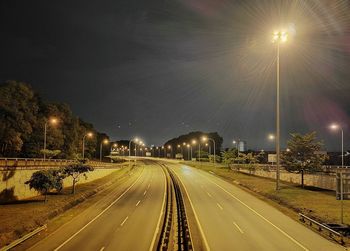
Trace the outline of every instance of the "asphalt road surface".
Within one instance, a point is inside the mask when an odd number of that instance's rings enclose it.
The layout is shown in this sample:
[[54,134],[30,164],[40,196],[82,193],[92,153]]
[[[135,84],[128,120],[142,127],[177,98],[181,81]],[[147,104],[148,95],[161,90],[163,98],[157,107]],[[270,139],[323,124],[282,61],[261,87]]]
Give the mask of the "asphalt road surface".
[[229,250],[237,250],[241,251],[248,250],[288,251],[305,250],[330,251],[337,250],[346,250],[341,246],[327,240],[306,227],[290,218],[271,206],[241,189],[209,173],[183,165],[177,164],[168,164],[180,179],[186,189],[189,198],[198,220],[200,229],[204,238],[204,244],[208,250],[216,250],[220,251]]
[[31,250],[82,250],[87,251],[91,250],[95,251],[112,250],[149,250],[155,240],[155,235],[158,228],[164,199],[166,182],[164,173],[160,167],[156,165],[146,165],[142,173],[137,179],[135,178],[126,185],[123,193],[117,192],[110,194],[101,202],[96,205],[89,208],[83,212],[73,220],[64,225],[52,234],[32,247]]

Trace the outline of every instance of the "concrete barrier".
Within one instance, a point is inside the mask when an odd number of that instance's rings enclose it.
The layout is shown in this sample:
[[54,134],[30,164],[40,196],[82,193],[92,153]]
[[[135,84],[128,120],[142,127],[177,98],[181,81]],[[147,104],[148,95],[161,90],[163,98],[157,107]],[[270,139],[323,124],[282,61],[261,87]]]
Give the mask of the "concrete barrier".
[[[30,198],[38,195],[38,192],[29,188],[30,187],[24,183],[29,180],[33,173],[39,170],[57,168],[71,163],[74,161],[56,161],[42,162],[31,159],[23,160],[12,160],[7,162],[7,166],[4,165],[5,161],[1,160],[3,166],[0,167],[0,203],[8,202]],[[98,179],[110,174],[115,171],[120,169],[122,165],[118,164],[95,162],[90,162],[88,163],[96,169],[92,172],[87,173],[87,178],[81,177],[78,184],[82,184],[88,182]],[[67,177],[63,183],[64,187],[69,187],[72,185],[72,181],[71,177]]]

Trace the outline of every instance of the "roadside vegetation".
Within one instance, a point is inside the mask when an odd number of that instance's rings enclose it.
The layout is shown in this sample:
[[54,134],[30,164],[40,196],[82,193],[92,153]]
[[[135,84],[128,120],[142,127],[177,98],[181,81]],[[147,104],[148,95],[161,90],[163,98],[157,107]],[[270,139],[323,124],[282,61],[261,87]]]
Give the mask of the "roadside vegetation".
[[[85,157],[90,158],[98,158],[100,143],[105,139],[109,139],[108,135],[97,131],[93,125],[75,116],[68,105],[63,103],[55,103],[46,101],[27,84],[22,82],[12,81],[7,81],[0,84],[0,157],[16,157],[35,158],[42,157],[45,152],[47,158],[73,159],[80,155],[82,146],[82,138],[87,132],[91,132],[94,136],[85,141]],[[47,125],[47,145],[45,150],[43,148],[45,124]],[[107,146],[103,150],[103,157],[109,153]],[[55,124],[50,123],[50,118],[55,118]]]

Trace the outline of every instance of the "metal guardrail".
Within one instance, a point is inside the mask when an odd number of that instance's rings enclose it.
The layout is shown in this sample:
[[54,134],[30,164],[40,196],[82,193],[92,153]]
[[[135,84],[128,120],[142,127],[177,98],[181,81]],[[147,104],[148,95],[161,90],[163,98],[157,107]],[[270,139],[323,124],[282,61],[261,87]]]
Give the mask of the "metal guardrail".
[[323,229],[329,232],[329,236],[332,237],[332,235],[335,235],[339,237],[340,239],[341,244],[345,244],[344,243],[343,237],[345,237],[340,233],[328,227],[321,223],[320,223],[313,219],[303,214],[299,213],[300,219],[302,222],[306,223],[305,219],[309,221],[309,225],[312,226],[312,224],[314,224],[318,226],[318,231],[320,231],[320,233]]
[[8,245],[0,249],[0,251],[7,251],[11,249],[28,239],[37,234],[48,227],[47,226],[46,224],[42,226],[25,235],[19,239],[18,239],[14,241]]
[[[48,159],[48,160],[32,158],[0,158],[0,170],[3,169],[7,170],[8,169],[14,169],[12,168],[21,169],[25,169],[44,168],[46,167],[51,168],[60,167],[75,162],[75,160],[61,159]],[[95,161],[89,161],[89,164],[94,167],[106,168],[115,166],[117,164]]]

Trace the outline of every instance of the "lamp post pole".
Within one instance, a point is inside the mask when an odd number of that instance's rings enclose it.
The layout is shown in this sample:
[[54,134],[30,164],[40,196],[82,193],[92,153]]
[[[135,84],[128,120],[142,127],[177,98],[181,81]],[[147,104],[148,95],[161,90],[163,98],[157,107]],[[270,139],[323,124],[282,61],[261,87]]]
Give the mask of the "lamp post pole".
[[44,150],[43,157],[45,162],[46,158],[46,142],[47,138],[46,140],[47,136],[46,137],[47,133],[47,122],[45,122],[44,129]]
[[276,76],[276,190],[280,190],[280,49],[279,40],[277,43],[277,49]]

